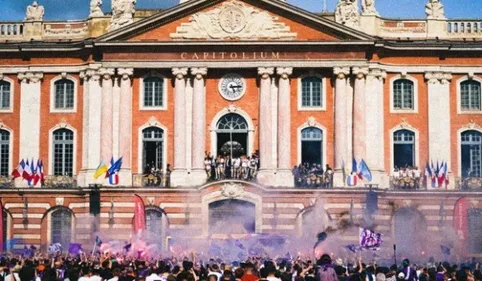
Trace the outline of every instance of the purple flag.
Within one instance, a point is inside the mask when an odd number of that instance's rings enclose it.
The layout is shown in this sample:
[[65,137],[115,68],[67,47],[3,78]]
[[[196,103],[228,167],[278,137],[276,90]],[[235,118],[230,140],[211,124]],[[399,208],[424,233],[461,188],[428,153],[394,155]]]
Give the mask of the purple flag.
[[71,243],[69,247],[69,253],[71,254],[75,254],[77,255],[81,253],[82,251],[82,244],[76,243]]
[[359,231],[360,246],[364,248],[369,249],[375,250],[379,249],[382,243],[382,237],[380,233],[376,233],[371,231],[371,230],[360,228]]

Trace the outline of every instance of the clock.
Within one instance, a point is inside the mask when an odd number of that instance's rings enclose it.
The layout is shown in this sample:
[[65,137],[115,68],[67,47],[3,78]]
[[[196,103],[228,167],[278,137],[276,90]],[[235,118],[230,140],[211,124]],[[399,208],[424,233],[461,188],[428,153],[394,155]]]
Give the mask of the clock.
[[246,85],[245,81],[241,75],[231,73],[226,75],[222,77],[219,83],[219,91],[222,97],[227,100],[232,101],[239,100],[245,93],[246,89]]

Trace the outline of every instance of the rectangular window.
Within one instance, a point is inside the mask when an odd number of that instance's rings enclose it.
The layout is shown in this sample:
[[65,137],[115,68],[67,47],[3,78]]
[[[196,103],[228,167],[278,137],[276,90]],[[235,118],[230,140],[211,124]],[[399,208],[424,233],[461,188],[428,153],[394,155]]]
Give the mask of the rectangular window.
[[0,109],[10,109],[10,96],[11,92],[10,87],[10,83],[3,81],[0,84]]
[[314,108],[323,106],[322,95],[322,79],[317,77],[307,77],[302,79],[301,86],[301,106],[307,108],[314,107]]
[[73,109],[74,107],[74,87],[75,85],[73,81],[65,79],[58,81],[54,83],[55,91],[55,109]]
[[461,109],[467,111],[481,111],[481,87],[478,81],[469,80],[461,83],[461,95],[460,99],[461,105]]
[[393,83],[393,108],[397,110],[414,110],[414,85],[412,81],[405,79],[399,79]]
[[145,78],[144,81],[144,107],[160,107],[164,106],[163,101],[164,96],[163,90],[164,92],[163,86],[164,82],[163,79],[156,77],[152,77],[148,78]]

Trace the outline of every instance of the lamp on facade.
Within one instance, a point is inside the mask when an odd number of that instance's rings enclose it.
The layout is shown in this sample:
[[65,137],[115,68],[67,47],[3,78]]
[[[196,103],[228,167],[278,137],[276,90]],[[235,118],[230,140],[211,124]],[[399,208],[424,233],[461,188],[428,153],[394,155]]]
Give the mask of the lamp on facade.
[[28,204],[26,196],[24,199],[24,206],[22,212],[22,218],[23,218],[22,222],[24,226],[24,229],[27,229],[28,227],[28,222],[29,224],[28,217]]
[[111,198],[111,204],[110,209],[108,215],[108,220],[109,228],[113,228],[112,227],[114,224],[115,223],[114,218],[114,202]]

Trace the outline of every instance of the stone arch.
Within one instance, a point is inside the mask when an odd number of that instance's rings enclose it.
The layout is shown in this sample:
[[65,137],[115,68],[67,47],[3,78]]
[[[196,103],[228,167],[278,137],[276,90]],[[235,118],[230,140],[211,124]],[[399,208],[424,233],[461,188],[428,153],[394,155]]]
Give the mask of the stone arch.
[[[464,132],[471,131],[476,131],[482,133],[482,127],[474,121],[472,120],[470,123],[458,129],[457,134],[457,164],[458,176],[461,177],[462,175],[462,148],[461,150],[462,142],[462,135]],[[450,169],[450,164],[449,166],[449,171]]]
[[423,214],[419,210],[414,207],[403,207],[398,209],[393,213],[392,220],[392,231],[393,243],[397,244],[397,248],[400,253],[404,255],[404,249],[410,249],[414,253],[421,253],[417,250],[423,249],[423,239],[426,239],[426,230],[427,232],[426,220]]
[[[71,242],[75,241],[75,237],[76,223],[76,218],[75,214],[72,209],[69,208],[64,206],[54,206],[46,211],[43,216],[42,219],[42,226],[45,230],[43,232],[44,235],[41,235],[42,239],[44,237],[47,239],[42,241],[41,242],[42,245],[46,245],[47,247],[52,244],[52,214],[58,211],[65,211],[71,214]],[[66,245],[62,245],[65,250]]]
[[296,217],[297,229],[297,234],[299,237],[303,237],[310,234],[315,234],[311,237],[314,241],[316,239],[316,235],[320,232],[321,232],[325,231],[328,225],[332,220],[332,217],[330,213],[324,208],[320,208],[320,210],[323,216],[323,219],[324,225],[316,231],[304,234],[302,229],[306,229],[304,224],[304,220],[307,216],[312,215],[317,216],[315,212],[319,211],[316,208],[316,204],[315,204],[304,208],[300,210]]
[[228,181],[224,181],[226,182],[217,183],[220,187],[220,188],[209,193],[204,194],[201,198],[202,226],[204,236],[209,236],[209,205],[212,203],[228,199],[234,199],[248,202],[254,204],[255,212],[255,233],[262,233],[262,211],[263,203],[262,196],[250,191],[245,189],[244,183],[238,182]]
[[163,163],[162,170],[165,171],[167,167],[168,157],[167,152],[168,154],[168,128],[160,122],[154,117],[151,117],[150,120],[138,128],[138,145],[137,162],[138,168],[137,166],[138,173],[142,174],[143,172],[142,162],[143,148],[143,130],[144,130],[150,127],[155,127],[163,130],[163,135],[165,136],[163,140],[163,147],[162,151],[163,157]]
[[300,164],[302,159],[302,143],[301,145],[302,137],[302,132],[303,130],[311,127],[316,128],[322,131],[323,138],[322,143],[322,159],[323,165],[327,165],[327,154],[328,132],[325,126],[316,121],[317,120],[313,117],[309,117],[308,120],[297,128],[297,160],[296,165]]
[[389,133],[390,139],[390,174],[394,169],[394,139],[393,137],[395,132],[402,130],[406,130],[414,133],[415,139],[414,149],[415,151],[415,157],[414,162],[416,166],[419,166],[419,160],[420,162],[419,155],[420,155],[419,150],[420,144],[419,146],[420,136],[419,130],[412,126],[404,120],[402,120],[402,122],[396,126],[390,129]]

